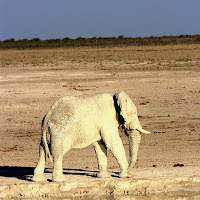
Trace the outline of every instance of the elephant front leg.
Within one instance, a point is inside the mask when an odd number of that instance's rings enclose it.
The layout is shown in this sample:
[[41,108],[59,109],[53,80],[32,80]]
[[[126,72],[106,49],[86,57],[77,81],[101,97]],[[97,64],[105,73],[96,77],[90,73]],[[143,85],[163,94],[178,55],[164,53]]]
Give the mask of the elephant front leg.
[[126,157],[125,151],[123,146],[122,141],[120,137],[117,128],[115,131],[113,127],[113,130],[110,130],[110,131],[106,129],[102,131],[103,140],[104,140],[107,147],[112,153],[116,159],[120,167],[121,171],[119,175],[120,178],[124,178],[128,177],[128,163]]
[[119,176],[121,178],[125,178],[129,177],[128,172],[128,163],[127,161],[125,152],[121,139],[119,138],[120,139],[116,141],[112,141],[111,144],[111,145],[110,149],[114,156],[116,158],[121,170]]
[[98,141],[93,144],[97,157],[99,172],[97,175],[97,177],[101,178],[105,178],[110,177],[110,175],[107,171],[107,149],[103,141]]

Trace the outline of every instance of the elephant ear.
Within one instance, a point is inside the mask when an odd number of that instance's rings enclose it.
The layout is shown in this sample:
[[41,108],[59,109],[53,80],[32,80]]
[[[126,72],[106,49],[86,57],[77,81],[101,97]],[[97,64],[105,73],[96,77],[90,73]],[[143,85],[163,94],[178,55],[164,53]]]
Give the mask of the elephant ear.
[[117,100],[117,105],[119,106],[120,110],[120,114],[123,118],[124,120],[124,124],[125,128],[129,128],[127,127],[131,120],[131,118],[133,114],[134,110],[133,111],[134,105],[131,100],[129,96],[124,92],[123,91],[115,95]]

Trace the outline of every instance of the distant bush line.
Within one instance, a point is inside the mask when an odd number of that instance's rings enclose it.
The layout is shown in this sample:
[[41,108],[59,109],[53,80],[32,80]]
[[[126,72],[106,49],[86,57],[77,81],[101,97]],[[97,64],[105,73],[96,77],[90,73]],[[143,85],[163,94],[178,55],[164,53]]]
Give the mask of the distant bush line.
[[181,35],[177,36],[172,36],[152,37],[148,37],[142,38],[144,37],[131,38],[122,36],[116,37],[101,37],[85,38],[79,37],[75,39],[71,39],[68,37],[61,39],[55,39],[41,40],[38,38],[34,38],[30,40],[26,39],[20,40],[16,40],[12,38],[8,40],[0,41],[0,49],[41,49],[49,48],[72,47],[101,47],[124,46],[135,46],[158,45],[165,45],[188,44],[199,44],[200,42],[200,35]]

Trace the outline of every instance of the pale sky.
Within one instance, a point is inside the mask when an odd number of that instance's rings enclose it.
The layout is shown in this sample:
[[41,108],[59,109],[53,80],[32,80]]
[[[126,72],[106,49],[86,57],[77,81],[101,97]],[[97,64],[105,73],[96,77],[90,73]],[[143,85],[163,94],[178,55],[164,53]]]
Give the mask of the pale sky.
[[126,37],[137,37],[156,36],[171,35],[200,34],[200,0],[97,0],[28,0],[0,0],[0,41],[12,38],[17,39],[26,39],[39,38],[43,40],[68,37],[72,38],[83,37],[87,38],[96,37],[116,37],[123,35]]

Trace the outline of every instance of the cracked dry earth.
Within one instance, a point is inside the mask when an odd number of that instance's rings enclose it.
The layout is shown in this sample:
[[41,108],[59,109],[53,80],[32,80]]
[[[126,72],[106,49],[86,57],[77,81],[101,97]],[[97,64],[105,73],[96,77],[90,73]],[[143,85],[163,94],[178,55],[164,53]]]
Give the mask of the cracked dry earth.
[[[23,66],[2,69],[0,79],[1,102],[0,113],[1,118],[0,135],[0,185],[22,183],[27,183],[31,178],[38,159],[38,148],[40,140],[40,125],[42,118],[55,100],[63,96],[69,95],[76,96],[86,96],[98,93],[115,93],[122,90],[126,92],[131,98],[137,107],[140,120],[144,129],[151,131],[151,135],[143,135],[139,151],[137,163],[131,174],[133,179],[161,179],[183,177],[200,177],[200,112],[200,71],[173,71],[169,70],[161,71],[133,71],[97,70],[93,71],[83,70],[48,70],[48,66],[45,70],[23,70]],[[69,177],[69,181],[75,181],[80,182],[89,179],[95,179],[95,174],[97,170],[97,163],[95,154],[93,148],[90,146],[83,149],[74,149],[69,151],[64,158],[63,166],[65,175]],[[120,168],[110,152],[108,155],[108,169],[113,176],[111,179],[116,179]],[[128,156],[128,141],[125,135],[120,131],[121,137]],[[52,164],[48,160],[46,174],[48,179],[51,180],[51,170]]]

